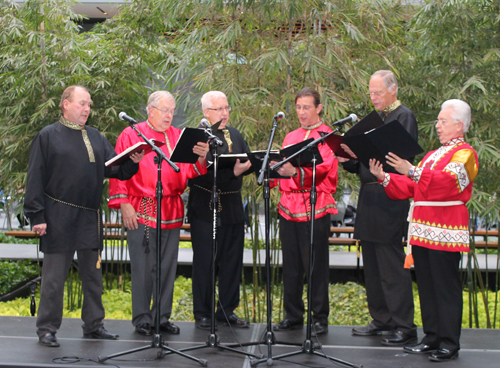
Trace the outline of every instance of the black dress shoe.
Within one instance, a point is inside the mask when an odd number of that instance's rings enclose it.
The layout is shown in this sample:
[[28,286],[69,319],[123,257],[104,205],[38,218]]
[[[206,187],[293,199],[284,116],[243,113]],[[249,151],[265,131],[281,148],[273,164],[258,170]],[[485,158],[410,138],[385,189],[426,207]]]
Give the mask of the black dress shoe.
[[316,321],[318,322],[315,322],[312,329],[311,336],[315,336],[324,334],[328,333],[328,324],[324,322]]
[[438,362],[449,361],[458,358],[458,349],[456,350],[451,350],[443,348],[440,348],[434,353],[429,356],[429,360]]
[[303,323],[302,321],[298,322],[293,322],[288,319],[284,319],[284,320],[273,326],[273,330],[276,331],[287,331],[299,329],[303,328]]
[[179,334],[180,332],[180,328],[169,321],[166,322],[161,324],[160,325],[160,331],[162,331],[171,334]]
[[101,339],[112,340],[117,340],[119,337],[119,335],[108,332],[104,327],[100,327],[100,328],[90,333],[84,335],[85,338]]
[[151,325],[148,323],[142,323],[135,326],[135,331],[139,334],[145,336],[150,336],[152,333]]
[[234,326],[240,328],[247,328],[250,326],[250,322],[244,319],[240,318],[233,313],[233,314],[226,318],[228,319],[218,319],[218,322],[224,325],[229,325]]
[[51,347],[58,347],[60,346],[54,333],[50,332],[47,333],[39,337],[39,343],[44,346]]
[[414,354],[430,354],[436,351],[438,349],[436,348],[428,345],[424,343],[420,343],[415,345],[405,346],[403,350],[407,353]]
[[[209,317],[204,316],[196,320],[195,325],[198,328],[204,330],[211,330],[211,318]],[[215,329],[217,330],[217,322],[215,325]]]
[[383,345],[390,346],[401,346],[410,345],[414,344],[418,342],[417,336],[407,334],[401,331],[396,331],[393,335],[388,337],[381,340],[381,344]]
[[394,329],[382,327],[377,327],[372,321],[367,325],[363,326],[355,327],[351,331],[353,335],[362,336],[388,335],[392,335],[394,333]]

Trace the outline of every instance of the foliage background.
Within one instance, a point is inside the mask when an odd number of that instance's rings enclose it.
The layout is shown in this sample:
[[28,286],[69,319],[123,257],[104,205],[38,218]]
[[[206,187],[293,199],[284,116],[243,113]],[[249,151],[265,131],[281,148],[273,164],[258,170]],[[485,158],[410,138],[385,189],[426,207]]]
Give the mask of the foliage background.
[[[371,321],[366,300],[366,293],[364,287],[358,284],[350,282],[345,284],[333,284],[329,286],[330,313],[329,320],[329,325],[365,325]],[[171,320],[176,321],[193,321],[192,306],[191,279],[178,276],[175,283],[172,313]],[[130,291],[123,291],[116,289],[105,290],[103,297],[103,302],[106,312],[106,319],[122,319],[131,320],[132,316],[131,296]],[[11,301],[0,303],[0,315],[7,316],[30,316],[30,298],[18,298]],[[419,302],[416,283],[414,284],[415,324],[421,328],[422,325]],[[81,318],[81,306],[70,309],[65,305],[63,314],[65,318]],[[478,328],[487,328],[486,310],[482,304],[478,312]],[[469,310],[465,307],[462,322],[462,327],[469,327]],[[489,297],[492,304],[499,295],[500,291],[496,293],[491,293]],[[276,313],[273,317],[273,323],[279,322],[283,317]],[[468,305],[469,293],[464,290],[464,304]],[[273,300],[277,311],[280,307],[277,302],[279,299],[276,294]],[[236,313],[243,316],[244,308],[240,306]],[[37,292],[35,301],[39,302],[39,293]],[[241,290],[242,293],[247,292],[251,294],[251,290]],[[273,293],[280,293],[276,288]]]
[[[89,32],[81,33],[78,24],[83,19],[72,11],[72,0],[29,0],[21,7],[12,0],[0,0],[0,83],[3,92],[0,96],[0,187],[8,195],[22,199],[30,142],[37,131],[57,120],[59,99],[64,87],[80,83],[90,89],[94,104],[88,124],[98,128],[113,144],[124,126],[117,118],[117,112],[125,110],[142,119],[148,94],[159,88],[173,91],[183,111],[184,124],[195,126],[201,116],[199,95],[209,90],[218,89],[225,92],[232,107],[231,124],[240,129],[253,149],[265,149],[273,114],[281,110],[287,112],[287,119],[280,122],[273,148],[278,148],[285,135],[298,126],[293,106],[294,94],[303,86],[312,86],[321,93],[324,107],[323,119],[328,124],[353,112],[362,117],[372,109],[367,90],[369,76],[378,69],[392,69],[400,82],[398,98],[415,112],[419,123],[420,143],[426,152],[439,146],[433,125],[442,102],[450,98],[460,98],[471,104],[473,116],[472,127],[466,138],[478,150],[480,167],[469,206],[473,220],[485,219],[487,224],[497,222],[499,207],[498,192],[500,153],[498,118],[500,114],[500,31],[500,0],[431,0],[414,3],[392,0],[249,0],[186,0],[134,0],[122,7],[120,14],[95,27]],[[246,177],[244,194],[251,208],[254,251],[262,244],[257,229],[262,192],[252,177]],[[358,178],[339,169],[338,199],[345,190],[356,196]],[[488,300],[488,293],[481,285],[481,277],[470,273],[469,289],[482,288],[483,300]],[[273,253],[278,249],[277,224],[273,221],[271,239]],[[262,277],[255,272],[253,296],[258,295]],[[271,207],[274,212],[278,194],[273,190]],[[279,285],[279,279],[273,278],[273,285]]]
[[[425,151],[436,148],[438,143],[433,124],[442,102],[449,98],[461,98],[470,103],[473,111],[473,122],[468,138],[480,155],[480,170],[470,208],[494,221],[498,216],[497,187],[500,161],[498,119],[500,37],[499,32],[499,0],[443,0],[424,2],[419,6],[403,5],[400,1],[364,0],[357,1],[341,0],[321,1],[315,0],[211,1],[135,0],[121,7],[121,13],[83,34],[78,24],[83,18],[72,11],[72,1],[54,0],[29,0],[21,7],[12,0],[0,0],[0,81],[4,92],[0,96],[0,186],[7,194],[22,198],[30,142],[37,131],[57,120],[59,99],[65,86],[78,83],[90,88],[94,104],[88,124],[95,126],[114,143],[125,124],[117,119],[117,112],[124,110],[142,119],[148,92],[161,88],[173,90],[183,111],[183,124],[196,126],[201,114],[199,95],[215,88],[225,92],[234,108],[231,115],[232,124],[242,131],[253,149],[265,149],[273,114],[283,109],[289,117],[281,122],[273,144],[277,149],[286,134],[297,127],[293,103],[295,92],[305,86],[315,87],[321,93],[324,107],[323,119],[328,124],[354,111],[362,117],[372,109],[367,92],[368,77],[377,69],[392,69],[400,81],[399,98],[416,113],[420,131],[420,142]],[[357,187],[357,177],[340,170],[339,192]],[[253,181],[247,180],[248,194],[258,198],[259,192]]]

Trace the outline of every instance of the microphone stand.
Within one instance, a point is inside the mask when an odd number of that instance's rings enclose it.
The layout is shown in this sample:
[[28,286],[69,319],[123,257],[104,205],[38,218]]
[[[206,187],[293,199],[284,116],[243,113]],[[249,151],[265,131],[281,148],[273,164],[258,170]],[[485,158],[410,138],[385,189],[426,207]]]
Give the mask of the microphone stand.
[[211,282],[212,289],[211,302],[211,329],[205,344],[180,349],[181,352],[199,349],[208,347],[231,351],[240,354],[257,358],[262,357],[259,355],[233,348],[232,346],[220,344],[220,340],[215,331],[215,319],[216,297],[216,271],[217,237],[217,208],[218,210],[217,174],[219,154],[217,152],[217,146],[219,145],[218,138],[206,129],[205,129],[211,150],[213,161],[213,176],[212,199],[213,208],[212,213],[212,224],[213,228],[212,235],[212,259]]
[[[270,175],[269,160],[270,152],[275,133],[278,123],[278,119],[273,119],[273,126],[271,130],[270,137],[267,150],[262,163],[257,183],[261,186],[264,182],[263,193],[265,208],[265,230],[266,260],[265,264],[266,282],[267,321],[266,328],[266,334],[262,342],[268,346],[268,353],[267,358],[262,358],[261,360],[265,359],[268,365],[272,365],[272,346],[278,343],[272,329],[272,310],[273,308],[271,296],[271,262],[270,239],[270,183],[269,179]],[[281,343],[283,344],[290,345],[289,343]],[[250,365],[254,366],[253,361]]]
[[[313,155],[312,162],[312,182],[310,194],[311,215],[310,224],[311,234],[310,232],[309,266],[307,301],[308,308],[307,315],[307,319],[306,338],[300,350],[279,355],[273,358],[277,360],[301,354],[305,354],[316,355],[340,364],[351,367],[361,368],[363,367],[325,354],[316,350],[321,350],[322,346],[319,342],[315,344],[311,339],[312,327],[312,311],[311,307],[312,295],[312,289],[313,285],[312,280],[314,261],[314,233],[315,207],[317,198],[316,185],[316,166],[317,156],[320,155],[318,148],[318,144],[324,142],[325,138],[333,134],[341,129],[340,125],[333,131],[313,141],[294,154],[269,168],[272,170],[276,170],[290,160],[307,150],[311,150]],[[255,366],[266,361],[267,365],[273,365],[273,359],[270,354],[267,359],[255,360],[251,361],[251,366]],[[269,352],[272,350],[269,344]]]
[[156,227],[156,286],[155,291],[156,309],[155,332],[151,344],[141,347],[117,353],[107,356],[99,356],[97,361],[103,362],[109,359],[153,348],[158,348],[162,350],[158,353],[158,357],[162,357],[169,354],[174,353],[197,362],[203,367],[207,367],[208,362],[204,359],[200,359],[184,353],[180,350],[170,348],[167,343],[164,343],[160,331],[160,321],[161,315],[160,311],[161,287],[161,266],[160,262],[161,256],[161,206],[163,195],[163,187],[161,179],[162,166],[162,162],[166,161],[176,173],[181,170],[172,161],[168,159],[161,149],[156,146],[152,141],[147,138],[131,123],[130,126],[145,142],[149,144],[157,155],[154,160],[157,165],[157,179],[156,194],[157,204]]
[[263,193],[265,208],[264,212],[265,216],[265,246],[266,259],[265,263],[266,285],[267,320],[266,329],[266,333],[261,341],[243,343],[242,346],[247,346],[265,344],[268,348],[268,353],[267,358],[261,358],[261,360],[253,361],[252,360],[251,365],[257,364],[266,360],[267,365],[272,365],[272,345],[280,344],[285,345],[300,346],[300,344],[287,342],[277,341],[274,333],[272,329],[272,316],[273,308],[271,294],[271,261],[270,238],[270,180],[269,182],[270,172],[269,164],[270,158],[270,153],[276,130],[278,125],[278,121],[275,116],[273,120],[273,125],[271,131],[267,149],[260,168],[257,183],[259,186],[263,184]]

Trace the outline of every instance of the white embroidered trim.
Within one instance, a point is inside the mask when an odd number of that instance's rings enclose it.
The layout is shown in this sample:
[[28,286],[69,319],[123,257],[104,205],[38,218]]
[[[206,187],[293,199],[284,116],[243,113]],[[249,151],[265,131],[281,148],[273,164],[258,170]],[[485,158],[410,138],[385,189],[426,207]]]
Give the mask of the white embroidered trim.
[[414,173],[412,177],[411,178],[413,182],[418,183],[421,177],[421,175],[423,171],[423,167],[416,167],[414,171]]
[[469,245],[469,231],[462,229],[448,229],[435,226],[428,225],[417,223],[411,223],[410,236],[412,236],[425,239],[431,242],[440,243],[445,243],[453,247],[458,246],[465,244]]
[[470,181],[466,170],[464,164],[460,163],[449,163],[443,170],[448,171],[456,175],[458,182],[460,188],[459,189],[461,193],[470,183]]
[[387,173],[384,174],[384,179],[382,183],[383,187],[386,188],[390,181],[390,175]]

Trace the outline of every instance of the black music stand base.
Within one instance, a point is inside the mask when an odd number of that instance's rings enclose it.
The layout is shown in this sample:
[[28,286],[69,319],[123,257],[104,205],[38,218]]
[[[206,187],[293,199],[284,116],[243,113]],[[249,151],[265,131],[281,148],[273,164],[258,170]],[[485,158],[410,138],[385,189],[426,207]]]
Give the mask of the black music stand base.
[[184,353],[180,350],[178,350],[168,347],[168,344],[164,343],[161,334],[156,334],[153,336],[153,340],[151,344],[137,348],[117,353],[107,356],[98,356],[98,362],[105,362],[106,360],[129,354],[146,350],[154,348],[162,349],[158,354],[158,359],[170,354],[174,353],[194,361],[198,363],[203,367],[208,367],[208,361],[204,359],[200,359]]
[[321,349],[321,344],[315,343],[311,340],[306,340],[303,342],[301,350],[296,351],[283,354],[272,357],[265,358],[257,360],[251,360],[250,363],[252,367],[254,367],[262,363],[266,362],[267,366],[273,366],[274,360],[278,360],[297,355],[302,354],[307,354],[319,356],[333,362],[346,366],[356,368],[363,368],[363,365],[356,365],[352,363],[330,356],[316,350],[317,349]]
[[[220,349],[229,351],[255,358],[262,358],[264,355],[259,355],[248,352],[238,349],[236,349],[230,346],[220,344],[219,337],[215,333],[211,333],[208,337],[207,341],[204,345],[200,345],[181,349],[179,351],[183,352],[198,349],[207,348],[207,347]],[[242,346],[246,346],[243,343]]]

